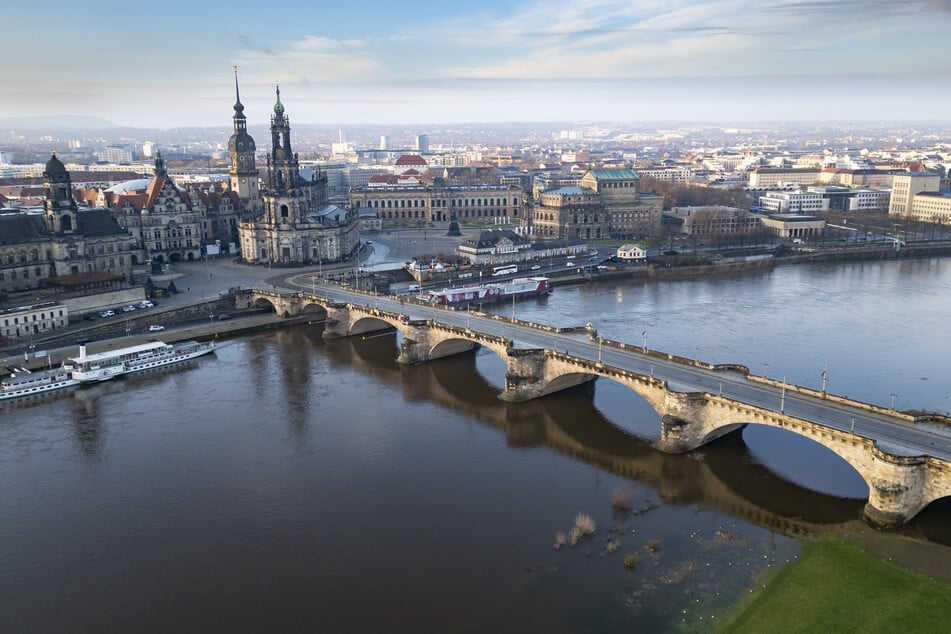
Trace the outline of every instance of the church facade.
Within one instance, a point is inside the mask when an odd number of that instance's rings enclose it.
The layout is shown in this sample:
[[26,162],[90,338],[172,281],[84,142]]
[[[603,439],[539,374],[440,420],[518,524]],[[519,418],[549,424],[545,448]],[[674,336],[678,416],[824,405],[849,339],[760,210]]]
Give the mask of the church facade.
[[238,226],[241,254],[245,261],[253,264],[302,265],[343,260],[354,256],[359,246],[359,215],[356,210],[337,207],[328,201],[326,173],[318,171],[306,176],[301,174],[297,154],[292,151],[289,119],[280,98],[279,85],[276,90],[276,101],[271,119],[271,149],[267,156],[266,180],[258,193],[248,184],[242,189],[242,178],[250,178],[254,170],[253,141],[247,133],[243,109],[239,98],[235,106],[235,131],[230,141],[232,187],[238,186],[238,194],[245,203],[246,214]]

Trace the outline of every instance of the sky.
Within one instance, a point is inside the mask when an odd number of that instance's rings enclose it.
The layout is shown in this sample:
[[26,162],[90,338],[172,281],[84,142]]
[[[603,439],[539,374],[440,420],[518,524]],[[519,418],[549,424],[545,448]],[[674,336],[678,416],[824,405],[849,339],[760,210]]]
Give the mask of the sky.
[[0,117],[75,115],[103,117],[119,125],[159,128],[230,125],[234,98],[234,66],[238,67],[241,96],[250,125],[269,123],[277,81],[290,122],[356,124],[541,121],[786,121],[821,120],[948,121],[951,110],[951,0],[714,0],[703,2],[623,0],[511,0],[280,2],[166,0],[143,4],[105,0],[48,0],[39,3],[21,2],[6,10],[0,77]]

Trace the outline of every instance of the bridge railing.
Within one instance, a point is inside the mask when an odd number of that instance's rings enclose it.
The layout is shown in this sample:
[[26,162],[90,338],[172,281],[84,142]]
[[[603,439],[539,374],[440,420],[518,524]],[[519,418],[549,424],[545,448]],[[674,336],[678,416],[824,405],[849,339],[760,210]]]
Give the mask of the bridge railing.
[[[559,327],[522,320],[516,318],[470,310],[472,315],[553,334],[587,334],[589,339],[602,345],[651,357],[711,371],[732,371],[741,374],[748,380],[786,390],[790,392],[833,402],[881,415],[885,415],[912,423],[933,423],[951,427],[951,416],[934,413],[917,415],[900,412],[892,409],[851,399],[847,397],[752,374],[747,366],[736,364],[712,364],[701,361],[632,344],[614,340],[599,338],[597,331],[589,324],[582,326]],[[405,301],[422,306],[430,306],[444,310],[458,311],[467,309],[460,306],[444,306],[427,303],[411,297],[407,298],[393,295],[389,298],[399,301]],[[373,291],[347,289],[352,292],[372,297],[379,297]]]

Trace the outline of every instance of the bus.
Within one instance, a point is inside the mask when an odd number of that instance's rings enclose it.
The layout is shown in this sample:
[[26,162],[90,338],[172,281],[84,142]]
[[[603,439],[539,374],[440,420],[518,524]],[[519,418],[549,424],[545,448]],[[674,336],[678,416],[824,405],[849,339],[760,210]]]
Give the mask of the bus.
[[513,265],[509,265],[494,267],[492,272],[492,276],[496,276],[512,274],[517,273],[518,269],[517,265],[511,264]]

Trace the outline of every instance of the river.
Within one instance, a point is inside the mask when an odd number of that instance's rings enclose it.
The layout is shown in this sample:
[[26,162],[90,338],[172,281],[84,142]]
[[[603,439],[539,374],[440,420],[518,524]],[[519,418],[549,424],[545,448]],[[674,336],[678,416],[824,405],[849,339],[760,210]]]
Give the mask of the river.
[[[0,404],[0,624],[5,631],[409,630],[438,631],[602,631],[704,626],[717,610],[739,598],[762,573],[797,556],[800,536],[868,530],[860,519],[867,489],[855,472],[829,451],[793,434],[754,426],[686,456],[663,455],[650,447],[659,432],[658,416],[638,396],[607,380],[517,406],[499,401],[505,366],[487,350],[409,368],[396,365],[396,335],[324,342],[318,326],[301,326],[225,341],[214,354],[179,367],[22,402]],[[951,342],[944,333],[951,287],[951,260],[791,266],[727,277],[661,282],[621,282],[557,288],[551,297],[516,304],[518,318],[566,325],[591,321],[605,337],[639,343],[706,361],[748,364],[752,371],[818,388],[825,369],[828,391],[887,406],[949,411]],[[932,505],[903,532],[917,543],[950,544],[951,509],[945,500]],[[596,534],[555,549],[556,532],[568,532],[580,512],[592,516]]]

